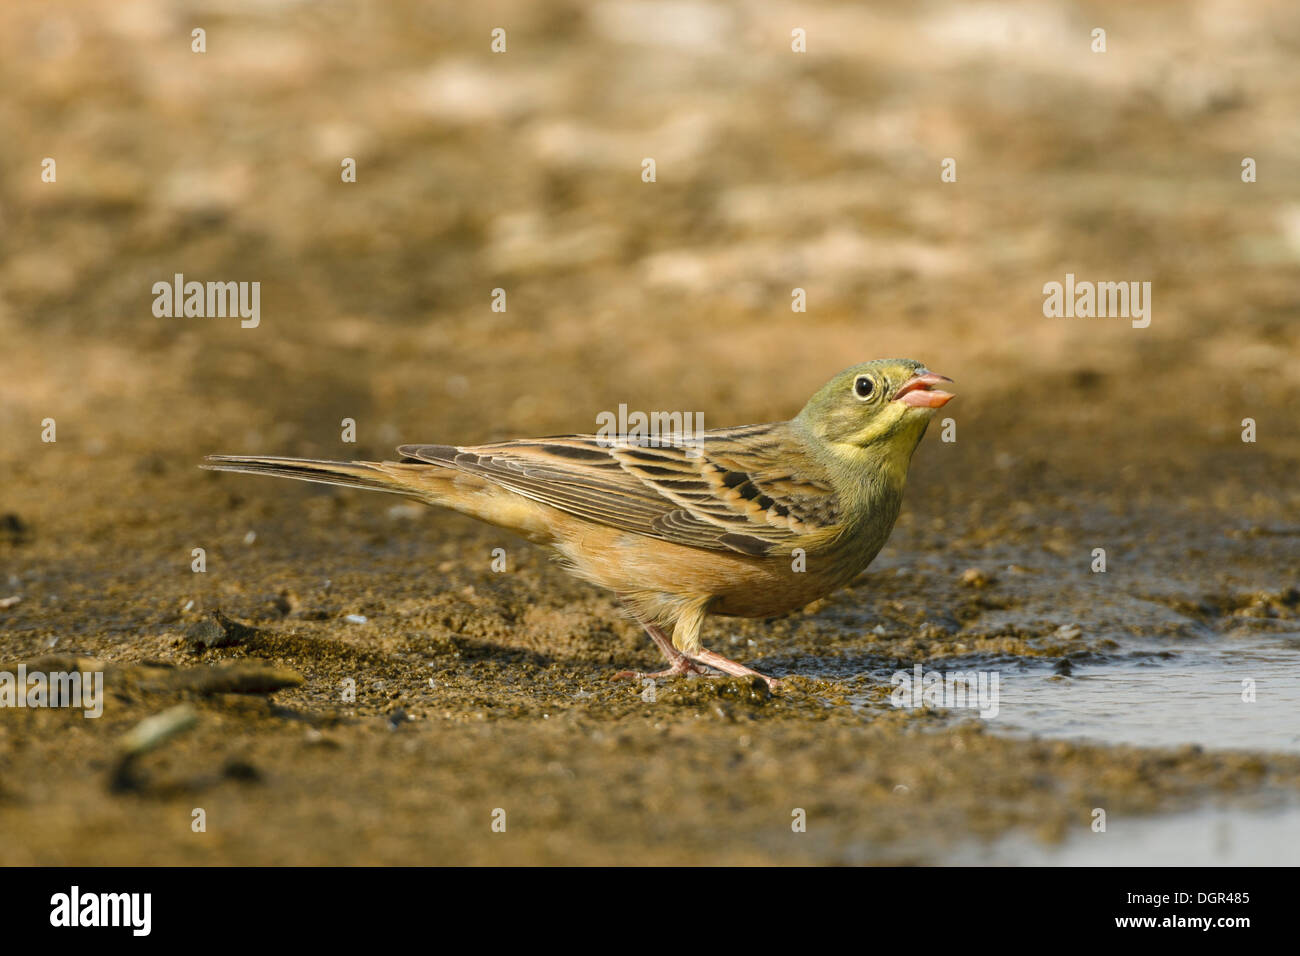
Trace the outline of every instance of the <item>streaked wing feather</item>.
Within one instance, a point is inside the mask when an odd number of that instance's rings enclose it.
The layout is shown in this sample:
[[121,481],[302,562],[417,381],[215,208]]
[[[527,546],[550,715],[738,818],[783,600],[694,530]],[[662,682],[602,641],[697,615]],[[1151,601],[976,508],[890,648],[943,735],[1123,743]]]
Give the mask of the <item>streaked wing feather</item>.
[[520,495],[592,522],[693,547],[759,556],[790,551],[803,537],[836,531],[839,521],[839,503],[826,473],[807,456],[799,454],[789,423],[712,430],[703,434],[702,444],[671,444],[652,447],[584,434],[474,446],[404,445],[397,450],[405,459],[445,466],[478,475]]

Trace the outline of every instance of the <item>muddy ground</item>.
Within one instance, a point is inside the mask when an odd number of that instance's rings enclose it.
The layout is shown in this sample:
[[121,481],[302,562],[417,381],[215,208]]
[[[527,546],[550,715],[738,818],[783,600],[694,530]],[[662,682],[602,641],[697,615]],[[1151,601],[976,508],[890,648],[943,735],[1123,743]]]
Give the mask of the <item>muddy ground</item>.
[[[667,14],[636,3],[176,4],[169,2],[5,4],[0,35],[0,667],[103,668],[109,693],[101,719],[62,710],[0,710],[0,863],[633,863],[942,862],[956,848],[1021,830],[1049,842],[1089,829],[1094,808],[1129,817],[1216,802],[1247,806],[1300,795],[1300,757],[1262,752],[1175,751],[1036,740],[959,713],[893,709],[889,674],[914,666],[1010,669],[1117,660],[1171,641],[1225,642],[1299,617],[1300,190],[1297,186],[1300,13],[1292,4],[979,4],[678,4]],[[469,442],[590,430],[602,409],[701,410],[709,426],[788,418],[831,373],[861,359],[911,356],[956,379],[955,442],[933,427],[915,457],[903,514],[884,553],[851,587],[781,621],[711,621],[705,644],[790,680],[777,695],[721,677],[664,683],[650,702],[610,673],[656,665],[653,648],[615,604],[507,533],[390,497],[197,470],[204,453],[384,458],[399,441]],[[1153,283],[1152,320],[1044,318],[1042,286],[1065,277]],[[261,282],[261,320],[154,317],[152,286],[173,277]],[[194,726],[123,766],[120,738],[144,719],[181,704],[191,707]],[[357,159],[357,183],[340,182],[341,158]],[[507,53],[490,52],[492,28],[507,29]],[[790,51],[794,27],[807,29],[808,53]],[[191,52],[192,28],[207,29],[207,53]],[[957,182],[939,181],[943,158],[957,159]],[[1089,50],[1095,26],[1107,29],[1107,53]],[[1241,182],[1242,158],[1257,160],[1258,182]],[[641,182],[642,158],[656,158],[657,182]],[[790,311],[794,287],[807,290],[807,313]],[[356,420],[356,444],[340,441],[343,418]]]

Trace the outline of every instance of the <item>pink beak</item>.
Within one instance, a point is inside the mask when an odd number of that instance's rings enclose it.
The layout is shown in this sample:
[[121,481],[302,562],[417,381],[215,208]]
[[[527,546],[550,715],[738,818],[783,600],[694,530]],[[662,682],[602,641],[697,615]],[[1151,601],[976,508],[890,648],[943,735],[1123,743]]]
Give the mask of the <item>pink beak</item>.
[[955,397],[953,394],[933,388],[941,382],[951,382],[951,378],[927,371],[915,376],[904,384],[893,397],[892,401],[899,401],[908,406],[922,408],[939,408]]

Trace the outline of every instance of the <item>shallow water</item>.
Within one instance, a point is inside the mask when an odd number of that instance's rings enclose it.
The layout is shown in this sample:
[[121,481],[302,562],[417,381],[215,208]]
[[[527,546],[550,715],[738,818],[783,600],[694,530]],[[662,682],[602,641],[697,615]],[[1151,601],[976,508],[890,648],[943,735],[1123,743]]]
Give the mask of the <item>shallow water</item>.
[[1079,832],[1058,845],[1047,845],[1022,834],[1011,835],[988,844],[966,845],[942,862],[969,865],[1149,866],[1153,863],[1175,866],[1294,866],[1300,863],[1300,807],[1291,806],[1261,810],[1209,807],[1166,816],[1125,818],[1110,816],[1105,833]]
[[[1114,661],[1072,665],[1071,677],[1057,676],[1050,667],[1000,671],[1000,713],[989,723],[993,730],[1027,733],[1043,737],[1082,738],[1111,743],[1166,747],[1194,744],[1209,749],[1240,749],[1300,753],[1300,634],[1285,634],[1208,647],[1201,645]],[[1244,701],[1246,681],[1254,683],[1254,701]]]
[[[1071,660],[1065,673],[1057,660],[962,658],[926,661],[922,673],[997,675],[996,713],[979,716],[972,693],[968,710],[948,702],[948,716],[980,718],[992,732],[1148,747],[1176,747],[1195,745],[1204,748],[1300,754],[1300,634],[1289,632],[1177,645],[1166,642],[1156,649]],[[914,678],[914,668],[881,668],[876,660],[824,661],[812,668],[819,676],[843,680],[853,675],[879,685],[900,672]],[[867,707],[871,695],[849,695],[852,705]],[[1253,686],[1253,700],[1247,700],[1249,681]]]
[[[927,670],[996,671],[999,679],[998,714],[984,723],[995,733],[1151,747],[1198,746],[1205,749],[1300,753],[1300,633],[1232,635],[1211,644],[1200,641],[1086,663],[1072,663],[1068,677],[1046,662],[1009,667],[1004,664],[949,662],[927,664]],[[1176,865],[1300,865],[1300,806],[1288,803],[1260,807],[1205,807],[1161,816],[1109,817],[1104,834],[1082,829],[1058,845],[1047,844],[1016,831],[991,843],[968,843],[940,861],[956,864],[1105,866]],[[1243,681],[1254,681],[1254,701],[1243,700]]]

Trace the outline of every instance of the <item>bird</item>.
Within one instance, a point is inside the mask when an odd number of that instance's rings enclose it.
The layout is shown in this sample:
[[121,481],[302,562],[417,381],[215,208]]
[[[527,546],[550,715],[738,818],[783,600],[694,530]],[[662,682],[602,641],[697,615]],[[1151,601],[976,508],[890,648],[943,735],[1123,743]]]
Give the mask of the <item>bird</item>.
[[466,514],[548,548],[574,576],[613,592],[662,652],[668,666],[656,672],[620,671],[613,678],[663,679],[720,672],[781,687],[784,683],[702,646],[702,630],[707,616],[773,618],[795,611],[847,584],[870,564],[887,540],[899,514],[910,461],[935,411],[956,396],[937,387],[951,380],[910,359],[880,359],[852,366],[829,379],[792,420],[656,436],[579,434],[472,445],[403,444],[395,461],[342,461],[260,456],[206,456],[200,467],[211,470],[282,477],[397,494]]

